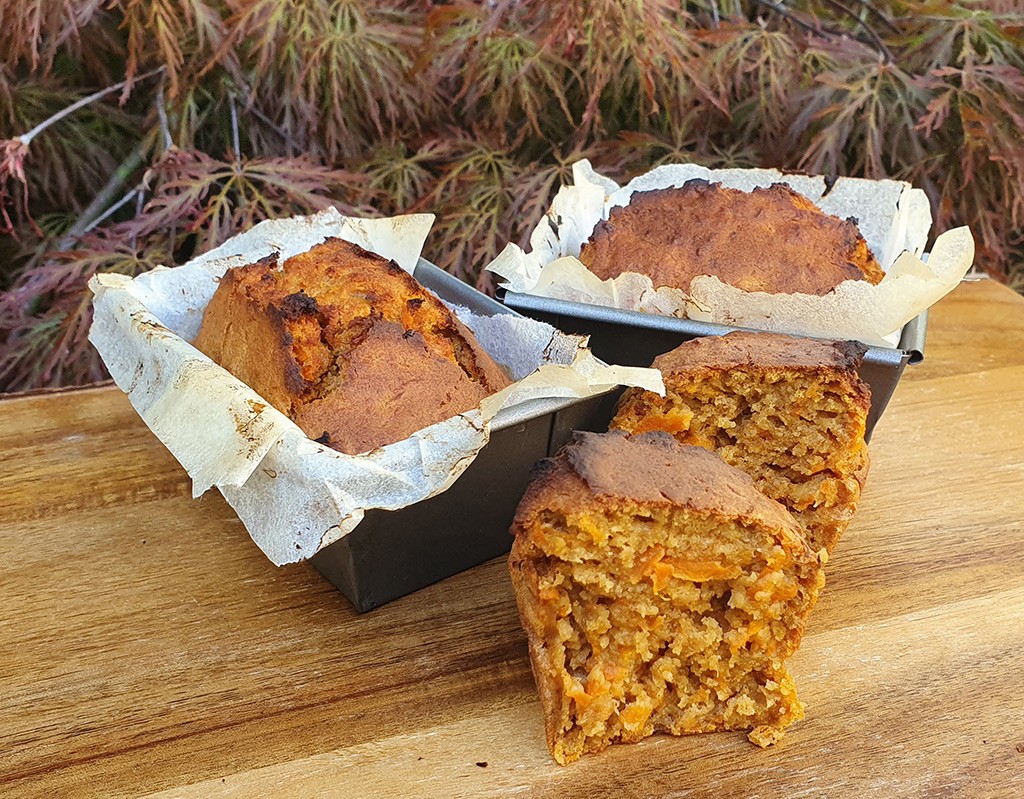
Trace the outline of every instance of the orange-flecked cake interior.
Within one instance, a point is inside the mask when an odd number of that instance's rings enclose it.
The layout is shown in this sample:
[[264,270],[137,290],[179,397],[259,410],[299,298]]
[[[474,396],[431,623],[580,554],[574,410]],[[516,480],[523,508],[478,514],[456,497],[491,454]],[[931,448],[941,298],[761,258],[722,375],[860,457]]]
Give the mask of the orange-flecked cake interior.
[[738,332],[724,336],[695,339],[657,358],[652,365],[662,371],[667,389],[665,398],[643,390],[628,390],[610,427],[632,432],[658,430],[671,433],[678,441],[715,451],[730,464],[750,474],[760,491],[785,505],[803,527],[812,547],[833,550],[854,514],[869,468],[865,429],[871,394],[856,372],[865,348],[855,342],[829,342],[771,334]]
[[516,514],[510,570],[545,715],[547,742],[556,761],[564,764],[614,743],[634,742],[658,732],[678,734],[749,729],[752,742],[771,744],[804,713],[784,661],[798,648],[806,618],[825,579],[819,562],[785,509],[756,491],[748,477],[705,450],[676,444],[669,436],[656,433],[630,438],[615,432],[606,434],[577,433],[556,458],[543,462]]

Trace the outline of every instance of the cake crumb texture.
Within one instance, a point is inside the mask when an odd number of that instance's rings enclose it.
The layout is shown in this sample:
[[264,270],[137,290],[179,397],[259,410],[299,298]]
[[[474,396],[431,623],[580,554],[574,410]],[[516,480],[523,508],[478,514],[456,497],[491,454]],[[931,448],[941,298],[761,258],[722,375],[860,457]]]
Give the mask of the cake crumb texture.
[[787,507],[803,528],[813,548],[833,551],[853,516],[869,469],[868,447],[864,439],[871,392],[856,372],[867,348],[857,342],[831,342],[764,333],[734,332],[722,337],[709,336],[689,341],[655,359],[653,366],[662,371],[667,391],[665,397],[633,388],[624,394],[610,427],[631,432],[665,431],[681,442],[715,451],[728,463],[750,474],[759,490]]
[[825,580],[820,563],[787,510],[757,491],[749,477],[702,448],[680,445],[663,432],[632,436],[612,431],[606,434],[577,433],[555,458],[542,462],[518,509],[513,526],[514,541],[509,566],[545,716],[547,743],[556,761],[565,764],[615,743],[635,742],[656,733],[679,734],[746,729],[760,746],[774,742],[804,711],[784,662],[798,647],[807,616]]

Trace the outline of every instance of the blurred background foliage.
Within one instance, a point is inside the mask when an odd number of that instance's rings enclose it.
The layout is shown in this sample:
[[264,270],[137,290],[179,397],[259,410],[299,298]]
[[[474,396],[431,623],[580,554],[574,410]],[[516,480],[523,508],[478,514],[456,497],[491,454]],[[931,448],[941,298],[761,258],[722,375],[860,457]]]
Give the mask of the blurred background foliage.
[[979,242],[978,265],[997,278],[1024,288],[1024,5],[1013,0],[870,2],[866,0],[561,0],[500,0],[444,3],[353,0],[2,0],[0,15],[0,391],[86,383],[106,376],[86,337],[90,317],[86,282],[95,272],[135,273],[184,261],[259,220],[332,206],[366,216],[430,210],[439,216],[424,255],[485,290],[492,288],[482,268],[509,240],[523,244],[574,161],[587,156],[599,170],[621,181],[663,162],[690,161],[713,166],[770,166],[819,173],[907,179],[929,193],[938,230],[969,224]]

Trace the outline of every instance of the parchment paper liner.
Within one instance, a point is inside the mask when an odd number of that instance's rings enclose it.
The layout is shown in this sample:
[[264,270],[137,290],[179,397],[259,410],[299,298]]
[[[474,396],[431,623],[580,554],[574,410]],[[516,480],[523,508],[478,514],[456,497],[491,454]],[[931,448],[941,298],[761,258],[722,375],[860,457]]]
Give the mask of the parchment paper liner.
[[[926,264],[921,258],[932,222],[925,193],[901,181],[838,178],[830,188],[824,177],[789,175],[771,169],[712,170],[696,165],[662,165],[622,187],[594,171],[585,159],[573,165],[573,184],[559,190],[546,216],[531,235],[529,254],[512,243],[486,268],[502,277],[502,286],[511,291],[586,303],[693,319],[734,326],[817,337],[860,340],[868,344],[895,347],[902,327],[958,284],[973,262],[974,240],[966,226],[949,231],[938,237]],[[577,259],[582,245],[614,206],[626,205],[634,192],[678,186],[697,177],[745,191],[779,182],[788,184],[826,212],[843,218],[854,217],[864,238],[887,274],[877,287],[863,281],[846,281],[826,296],[745,292],[708,275],[694,278],[688,292],[666,287],[655,289],[649,277],[630,272],[603,282]]]
[[502,410],[545,398],[592,396],[622,383],[664,392],[658,371],[602,365],[585,349],[585,338],[564,335],[547,325],[512,315],[477,316],[463,309],[455,309],[492,356],[509,367],[518,383],[484,400],[478,408],[422,430],[407,439],[359,456],[345,455],[310,441],[294,423],[188,343],[197,334],[204,310],[225,270],[276,253],[283,259],[307,250],[328,237],[339,237],[396,261],[412,273],[434,216],[416,215],[374,220],[346,218],[331,208],[314,216],[264,222],[181,267],[157,269],[132,279],[121,275],[97,275],[91,282],[95,314],[90,337],[117,383],[150,428],[180,462],[193,480],[194,497],[216,485],[238,514],[255,542],[278,565],[306,559],[358,526],[368,508],[398,509],[442,492],[465,470],[488,440],[491,421]]

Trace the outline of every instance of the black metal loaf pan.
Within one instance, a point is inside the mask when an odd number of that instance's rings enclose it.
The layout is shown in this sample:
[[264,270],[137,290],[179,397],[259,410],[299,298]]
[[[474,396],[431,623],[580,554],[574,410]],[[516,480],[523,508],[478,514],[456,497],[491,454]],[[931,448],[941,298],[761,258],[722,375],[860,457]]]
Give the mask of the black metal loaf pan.
[[[548,323],[565,332],[590,335],[590,347],[594,355],[605,362],[633,366],[649,366],[656,356],[673,349],[683,342],[700,336],[723,335],[738,328],[692,320],[585,304],[507,291],[503,298],[505,305],[528,316]],[[898,348],[869,347],[860,370],[861,377],[871,387],[872,403],[867,422],[868,439],[887,405],[906,366],[923,361],[927,319],[926,311],[904,326]]]
[[[573,423],[592,430],[609,421],[618,390],[598,398],[538,400],[511,411],[502,411],[494,418],[490,440],[466,471],[448,490],[432,498],[395,511],[371,510],[351,533],[320,551],[309,562],[348,598],[359,612],[364,612],[507,552],[511,545],[510,524],[535,463],[548,455],[564,441]],[[516,313],[422,259],[413,275],[444,300],[483,315]]]

